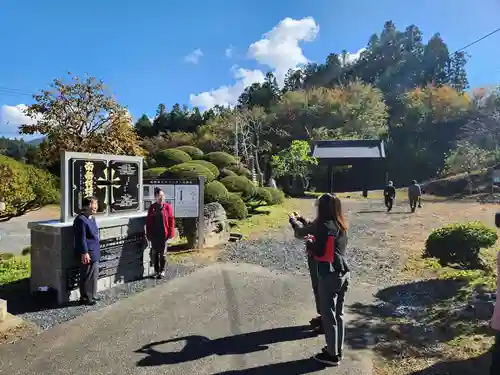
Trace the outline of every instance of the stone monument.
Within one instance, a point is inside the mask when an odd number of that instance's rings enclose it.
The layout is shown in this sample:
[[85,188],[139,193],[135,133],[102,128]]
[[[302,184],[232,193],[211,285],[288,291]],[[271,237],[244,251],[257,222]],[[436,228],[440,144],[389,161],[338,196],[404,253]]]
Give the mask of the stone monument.
[[143,158],[139,157],[85,153],[63,152],[61,158],[61,212],[60,221],[32,222],[28,226],[31,231],[31,269],[30,288],[32,292],[51,288],[57,291],[57,300],[58,304],[79,299],[78,281],[79,277],[79,258],[75,253],[72,227],[73,219],[79,212],[83,198],[94,194],[98,199],[98,211],[96,218],[100,230],[101,252],[98,292],[129,281],[135,280],[154,273],[150,266],[149,250],[146,246],[144,229],[146,212],[144,211],[143,188]]

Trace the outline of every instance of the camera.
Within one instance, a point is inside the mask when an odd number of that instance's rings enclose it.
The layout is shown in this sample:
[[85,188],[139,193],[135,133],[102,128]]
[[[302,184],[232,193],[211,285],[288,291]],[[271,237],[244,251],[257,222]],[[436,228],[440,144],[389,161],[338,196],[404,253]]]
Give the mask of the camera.
[[497,212],[495,215],[495,224],[497,228],[500,228],[500,212]]

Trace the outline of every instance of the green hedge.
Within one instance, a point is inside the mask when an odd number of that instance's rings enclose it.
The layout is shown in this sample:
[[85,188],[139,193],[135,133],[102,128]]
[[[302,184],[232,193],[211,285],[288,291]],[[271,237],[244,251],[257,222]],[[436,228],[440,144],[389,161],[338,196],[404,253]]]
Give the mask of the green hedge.
[[210,162],[205,160],[193,160],[187,163],[189,163],[198,164],[210,170],[216,179],[217,177],[218,179],[220,172],[217,166]]
[[26,207],[30,207],[35,208],[46,205],[59,203],[60,199],[60,195],[58,179],[49,173],[33,166],[24,164],[6,156],[0,154],[0,196],[6,205],[6,209],[2,214],[17,216],[24,213]]
[[464,223],[452,224],[432,231],[427,240],[425,246],[424,257],[434,257],[438,259],[442,265],[457,264],[464,267],[473,269],[482,267],[480,256],[480,249],[490,247],[494,245],[498,238],[497,234],[495,230],[486,226],[480,222],[468,222]]
[[143,171],[143,177],[150,178],[158,177],[162,175],[168,169],[164,167],[155,167],[153,168],[147,169]]
[[215,177],[210,170],[200,165],[188,162],[173,166],[168,169],[160,176],[166,178],[196,178],[201,176],[205,176],[205,183],[209,183],[215,179]]
[[248,217],[248,210],[244,202],[238,194],[232,193],[228,193],[227,196],[220,199],[219,202],[222,205],[226,212],[227,217],[230,219],[235,219],[240,220],[244,219]]
[[284,192],[278,189],[269,187],[265,187],[261,189],[264,189],[269,192],[271,196],[271,200],[267,203],[270,205],[276,205],[284,203],[285,199],[285,195]]
[[249,179],[253,178],[252,177],[252,172],[242,164],[237,164],[233,165],[230,165],[226,168],[229,170],[233,172],[237,175],[246,177]]
[[155,157],[156,165],[160,167],[164,167],[168,168],[176,165],[188,162],[192,160],[191,156],[185,152],[181,150],[177,149],[167,149],[157,153]]
[[223,184],[218,181],[213,181],[209,183],[205,186],[204,196],[205,202],[206,203],[218,202],[222,199],[226,197],[229,193],[227,189]]
[[241,176],[229,176],[220,180],[223,185],[227,188],[229,192],[237,193],[241,194],[242,200],[248,200],[252,198],[256,193],[257,188],[250,180],[245,177]]
[[227,153],[223,152],[212,152],[205,155],[205,160],[206,160],[214,164],[220,169],[233,165],[237,163],[237,160],[231,155]]
[[226,168],[224,168],[220,170],[220,178],[222,178],[230,176],[236,176],[238,175],[234,172]]
[[204,152],[200,149],[196,147],[187,145],[185,146],[180,146],[175,149],[180,150],[186,153],[194,160],[200,160],[204,158]]

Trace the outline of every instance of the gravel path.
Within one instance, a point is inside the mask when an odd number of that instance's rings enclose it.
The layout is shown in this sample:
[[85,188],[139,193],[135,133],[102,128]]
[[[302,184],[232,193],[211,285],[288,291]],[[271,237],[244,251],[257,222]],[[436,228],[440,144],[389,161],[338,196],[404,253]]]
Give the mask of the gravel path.
[[[353,280],[383,287],[390,285],[394,282],[395,275],[402,265],[402,261],[398,254],[385,247],[380,245],[379,240],[383,239],[383,235],[377,234],[376,228],[373,228],[373,214],[360,214],[359,211],[381,210],[380,202],[345,201],[347,219],[350,224],[347,256]],[[282,271],[297,272],[303,274],[308,273],[303,241],[294,237],[291,228],[286,227],[282,233],[269,233],[259,239],[239,242],[230,244],[220,256],[218,261],[231,262],[239,262],[255,264]],[[384,211],[377,215],[388,216]]]

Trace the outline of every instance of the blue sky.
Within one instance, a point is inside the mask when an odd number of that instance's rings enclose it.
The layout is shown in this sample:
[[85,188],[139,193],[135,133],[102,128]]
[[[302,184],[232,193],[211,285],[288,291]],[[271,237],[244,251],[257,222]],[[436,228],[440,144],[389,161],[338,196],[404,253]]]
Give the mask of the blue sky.
[[[153,116],[159,103],[165,103],[169,108],[176,103],[206,106],[232,103],[244,85],[261,78],[266,71],[274,70],[281,76],[286,69],[307,60],[323,62],[328,53],[345,49],[354,54],[365,45],[370,35],[381,30],[386,20],[393,20],[400,30],[413,23],[423,31],[425,39],[439,31],[452,52],[500,26],[500,0],[482,0],[478,2],[467,0],[422,0],[404,5],[405,1],[387,0],[302,0],[206,1],[154,0],[146,1],[90,0],[79,2],[56,0],[3,0],[0,5],[0,38],[3,53],[0,59],[0,134],[12,136],[17,122],[23,121],[20,109],[32,99],[26,94],[47,87],[54,78],[64,76],[67,71],[80,75],[86,72],[104,80],[122,104],[127,105],[135,119],[143,113]],[[478,87],[500,84],[500,32],[466,50],[472,55],[468,67],[471,86]],[[15,94],[6,88],[17,89]],[[274,28],[274,33],[263,36]]]

